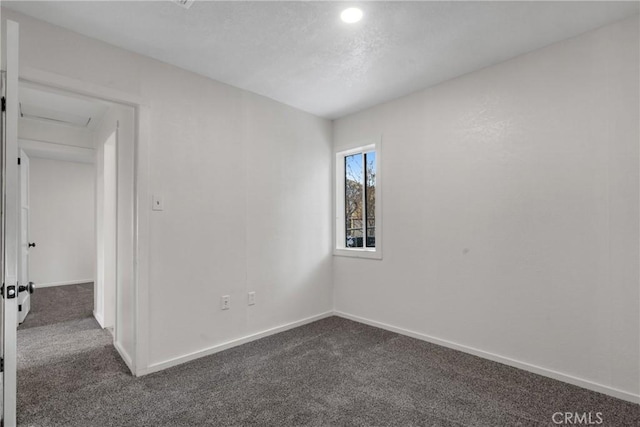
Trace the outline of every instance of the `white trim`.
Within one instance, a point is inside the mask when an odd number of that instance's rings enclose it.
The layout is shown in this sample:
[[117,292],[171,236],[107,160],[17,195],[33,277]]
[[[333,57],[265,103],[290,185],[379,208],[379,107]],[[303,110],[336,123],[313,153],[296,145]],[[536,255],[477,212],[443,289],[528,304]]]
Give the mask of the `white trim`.
[[19,138],[19,147],[23,150],[32,158],[40,158],[93,164],[95,161],[95,149],[88,147],[70,146],[48,141],[42,141],[30,139]]
[[269,329],[243,337],[225,342],[217,345],[194,352],[180,356],[161,362],[151,364],[147,369],[138,369],[137,376],[144,375],[159,371],[184,363],[207,356],[247,343],[279,333],[320,320],[330,317],[334,315],[334,311],[329,311],[300,320]]
[[138,369],[146,369],[149,362],[148,354],[149,344],[149,278],[150,264],[149,260],[150,222],[150,210],[148,206],[150,195],[149,185],[150,181],[149,173],[150,161],[151,110],[146,102],[141,102],[136,110],[135,130],[136,134],[134,176],[135,194],[134,207],[135,235],[134,240],[135,244],[134,253],[135,258],[134,273],[135,292],[134,296],[135,312],[134,325],[135,357],[134,366]]
[[[334,256],[339,256],[359,258],[369,259],[373,259],[382,260],[382,255],[381,250],[376,250],[360,248],[334,248],[333,253]],[[377,241],[376,242],[376,246],[378,246]]]
[[[3,225],[2,231],[4,242],[2,257],[4,256],[2,279],[7,286],[17,284],[20,248],[19,244],[20,236],[19,175],[17,162],[18,154],[18,127],[19,105],[18,88],[19,66],[19,23],[8,20],[0,38],[5,38],[2,50],[2,65],[5,71],[3,90],[6,101],[6,108],[4,124],[4,154],[0,156],[3,163],[2,190],[4,200],[1,208]],[[3,425],[7,427],[16,427],[17,371],[17,342],[18,298],[2,298],[3,307],[2,314],[4,318],[2,322],[3,334],[2,344],[4,348],[2,353],[4,365],[2,380],[2,407]]]
[[57,282],[37,283],[35,285],[36,289],[52,287],[61,286],[74,285],[88,283],[94,283],[94,279],[86,279],[82,280],[77,280]]
[[347,319],[421,340],[445,347],[460,351],[530,372],[567,383],[590,390],[601,393],[634,403],[640,403],[640,395],[635,394],[604,385],[549,369],[471,347],[417,332],[343,312],[339,311],[334,311],[334,315]]
[[118,342],[114,340],[113,344],[116,349],[127,366],[133,375],[136,375],[132,361],[132,359],[128,353],[126,351]]
[[103,330],[105,327],[104,320],[102,316],[96,311],[94,309],[93,314],[94,317],[101,327]]
[[[381,136],[353,142],[336,150],[333,164],[334,175],[333,200],[335,217],[333,224],[333,255],[369,259],[382,260],[382,233],[383,226],[382,205],[382,170],[381,165],[382,151]],[[352,154],[371,152],[376,151],[376,188],[375,192],[376,204],[376,227],[375,231],[376,243],[376,248],[347,248],[344,243],[345,230],[344,225],[344,197],[340,197],[344,190],[345,183],[344,178],[344,158]],[[366,219],[363,219],[363,223],[366,229]]]

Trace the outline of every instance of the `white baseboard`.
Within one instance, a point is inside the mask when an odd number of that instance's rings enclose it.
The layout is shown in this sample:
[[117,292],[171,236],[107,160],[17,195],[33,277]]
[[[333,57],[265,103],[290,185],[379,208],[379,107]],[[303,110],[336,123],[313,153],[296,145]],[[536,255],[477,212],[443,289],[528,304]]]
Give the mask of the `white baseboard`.
[[361,323],[439,345],[500,363],[547,377],[611,396],[634,403],[640,403],[640,395],[635,394],[607,386],[559,372],[506,357],[457,343],[391,325],[339,311],[334,311],[334,315]]
[[118,342],[114,340],[113,344],[116,349],[125,363],[128,367],[133,375],[137,375],[136,374],[132,361],[132,359],[125,349]]
[[88,283],[93,283],[95,279],[87,279],[83,280],[78,280],[68,281],[58,282],[40,283],[35,283],[36,289],[41,288],[45,288],[58,286],[73,285]]
[[103,329],[105,328],[104,321],[103,317],[97,312],[95,311],[93,311],[93,315],[96,320]]
[[147,369],[140,369],[136,375],[140,376],[159,371],[206,356],[214,354],[224,350],[257,340],[262,338],[282,332],[320,320],[334,315],[333,310],[317,315],[269,329],[243,337],[229,341],[201,350],[170,359],[165,361],[152,364]]

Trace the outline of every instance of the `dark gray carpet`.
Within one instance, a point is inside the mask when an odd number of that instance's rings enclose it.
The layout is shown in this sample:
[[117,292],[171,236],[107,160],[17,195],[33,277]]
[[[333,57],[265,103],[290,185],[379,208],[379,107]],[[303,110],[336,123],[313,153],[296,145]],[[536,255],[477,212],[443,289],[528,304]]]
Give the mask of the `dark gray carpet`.
[[85,284],[59,286],[37,289],[31,296],[31,309],[24,322],[19,326],[19,330],[77,319],[93,317],[93,283],[84,283]]
[[112,346],[109,333],[100,329],[93,319],[83,319],[19,331],[18,417],[21,426],[171,426],[387,426],[551,426],[553,413],[560,411],[583,412],[596,411],[603,412],[604,426],[638,426],[640,422],[639,406],[469,355],[336,317],[320,321],[141,378],[132,377]]

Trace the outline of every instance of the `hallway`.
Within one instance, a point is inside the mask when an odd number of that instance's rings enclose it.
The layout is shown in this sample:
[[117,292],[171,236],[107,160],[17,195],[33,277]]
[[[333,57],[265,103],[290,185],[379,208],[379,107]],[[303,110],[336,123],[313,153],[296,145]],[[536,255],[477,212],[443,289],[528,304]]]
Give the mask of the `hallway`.
[[[74,420],[80,425],[107,425],[102,422],[92,422],[91,406],[104,408],[107,401],[116,401],[105,386],[110,381],[132,379],[126,366],[121,360],[112,344],[112,336],[108,331],[101,329],[92,314],[93,300],[93,283],[38,289],[32,296],[31,312],[18,330],[18,404],[19,424],[31,426],[54,426],[67,425]],[[82,419],[81,413],[88,418]]]
[[83,284],[39,288],[31,297],[31,310],[25,320],[18,328],[19,331],[31,328],[51,325],[73,320],[77,320],[87,318],[93,318],[94,291],[94,287],[93,283],[81,283]]

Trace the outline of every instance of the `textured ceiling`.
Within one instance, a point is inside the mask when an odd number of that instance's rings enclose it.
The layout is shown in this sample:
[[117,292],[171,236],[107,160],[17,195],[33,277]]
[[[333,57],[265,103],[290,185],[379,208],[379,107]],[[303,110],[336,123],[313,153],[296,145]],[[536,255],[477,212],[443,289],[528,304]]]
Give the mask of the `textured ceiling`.
[[[519,2],[219,2],[196,1],[190,9],[185,9],[168,1],[88,2],[2,2],[3,6],[121,47],[268,97],[323,117],[337,118],[496,63],[638,13],[638,2]],[[364,12],[364,19],[356,24],[345,24],[339,18],[340,12],[348,6],[359,6]]]

